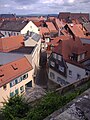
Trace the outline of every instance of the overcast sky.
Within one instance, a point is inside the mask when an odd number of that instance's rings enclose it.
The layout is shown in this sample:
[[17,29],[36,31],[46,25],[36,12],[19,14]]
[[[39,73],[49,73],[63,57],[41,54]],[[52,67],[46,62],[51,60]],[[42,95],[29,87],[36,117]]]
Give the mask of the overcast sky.
[[50,14],[56,13],[69,11],[72,12],[90,12],[90,0],[0,0],[0,14],[5,13],[9,13],[24,14],[48,14],[52,13]]

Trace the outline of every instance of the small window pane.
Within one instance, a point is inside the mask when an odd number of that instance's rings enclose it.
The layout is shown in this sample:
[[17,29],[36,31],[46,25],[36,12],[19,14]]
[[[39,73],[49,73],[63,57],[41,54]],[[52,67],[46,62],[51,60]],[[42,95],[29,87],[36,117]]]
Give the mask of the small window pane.
[[19,90],[17,88],[15,91],[15,94],[18,94],[19,92]]
[[73,71],[69,70],[69,75],[72,76],[72,72]]
[[21,86],[20,89],[21,93],[25,92],[24,91],[24,86]]
[[50,75],[51,79],[55,79],[55,74],[51,72],[50,71]]
[[51,61],[51,63],[50,63],[52,67],[55,67],[55,63]]
[[10,95],[10,97],[13,97],[14,96],[14,92],[11,92]]

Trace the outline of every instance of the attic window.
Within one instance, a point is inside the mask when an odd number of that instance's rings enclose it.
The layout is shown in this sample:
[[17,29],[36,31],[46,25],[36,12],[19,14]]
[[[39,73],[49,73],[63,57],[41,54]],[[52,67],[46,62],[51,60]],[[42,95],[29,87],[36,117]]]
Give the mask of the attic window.
[[4,75],[5,74],[0,74],[0,77],[3,77]]
[[0,77],[3,77],[4,75],[2,72],[2,70],[0,70]]
[[16,65],[16,64],[12,65],[11,65],[14,70],[17,70],[18,69]]

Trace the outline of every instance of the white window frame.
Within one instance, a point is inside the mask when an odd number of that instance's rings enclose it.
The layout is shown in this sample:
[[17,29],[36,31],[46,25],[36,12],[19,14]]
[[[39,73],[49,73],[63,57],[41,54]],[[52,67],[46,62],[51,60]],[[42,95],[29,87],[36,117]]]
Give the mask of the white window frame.
[[53,53],[53,56],[56,60],[57,58],[57,54],[55,53]]
[[50,60],[50,65],[53,67],[55,67],[55,62],[51,61]]
[[55,79],[55,74],[52,72],[50,72],[50,77],[51,79]]
[[62,59],[62,58],[59,54],[58,56],[58,60],[61,61]]

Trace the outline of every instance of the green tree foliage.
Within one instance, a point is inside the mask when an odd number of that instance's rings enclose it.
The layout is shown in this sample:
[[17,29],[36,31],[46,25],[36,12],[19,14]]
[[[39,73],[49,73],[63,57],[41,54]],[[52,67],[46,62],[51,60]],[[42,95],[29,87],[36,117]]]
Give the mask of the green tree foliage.
[[27,116],[27,113],[29,109],[29,106],[27,102],[26,103],[22,96],[19,96],[17,95],[9,99],[9,101],[5,103],[2,109],[2,113],[5,119],[6,120],[21,120],[18,118],[23,118]]
[[[53,92],[47,93],[47,95],[46,95],[35,104],[33,106],[30,102],[29,104],[24,100],[22,96],[15,96],[9,99],[9,101],[5,103],[4,107],[2,109],[2,115],[0,112],[0,116],[2,116],[2,120],[42,120],[52,113],[56,110],[62,107],[75,98],[89,88],[90,88],[90,82],[86,83],[88,84],[84,84],[84,85],[77,88],[64,94],[65,95],[60,95],[59,93]],[[3,117],[4,115],[4,119]]]

